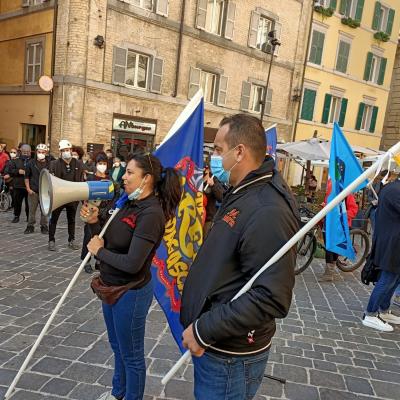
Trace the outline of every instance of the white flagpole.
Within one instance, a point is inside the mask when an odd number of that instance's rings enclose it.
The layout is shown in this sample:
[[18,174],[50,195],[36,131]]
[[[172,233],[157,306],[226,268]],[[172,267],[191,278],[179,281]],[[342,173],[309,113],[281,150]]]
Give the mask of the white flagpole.
[[[4,400],[7,400],[11,394],[32,357],[42,340],[63,303],[78,278],[79,275],[84,267],[91,257],[91,253],[88,253],[85,258],[82,262],[56,306],[46,323],[22,365],[7,391]],[[105,225],[99,235],[101,239],[109,225],[116,215],[120,209],[116,208],[113,212]]]
[[[386,161],[391,159],[392,155],[400,152],[400,141],[397,144],[393,146],[370,167],[329,203],[317,214],[301,229],[256,273],[243,287],[234,297],[231,301],[233,301],[249,290],[257,278],[268,268],[275,263],[293,247],[296,243],[334,208],[366,180]],[[165,386],[168,382],[185,362],[190,358],[190,351],[186,351],[161,381]]]

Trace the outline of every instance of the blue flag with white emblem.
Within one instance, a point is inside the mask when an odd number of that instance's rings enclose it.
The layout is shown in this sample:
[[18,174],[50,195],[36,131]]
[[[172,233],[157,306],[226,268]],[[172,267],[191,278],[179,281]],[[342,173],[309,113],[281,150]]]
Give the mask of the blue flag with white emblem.
[[171,331],[181,351],[185,351],[181,341],[183,328],[179,320],[181,297],[185,280],[191,265],[202,243],[203,195],[203,157],[204,127],[204,104],[202,92],[200,90],[192,99],[177,120],[164,140],[154,153],[160,160],[164,167],[173,167],[180,174],[182,193],[181,201],[177,208],[175,217],[166,224],[164,239],[157,251],[152,263],[152,272],[155,296],[166,315]]
[[[331,187],[331,191],[328,194],[327,202],[329,203],[356,179],[361,175],[363,171],[359,163],[338,124],[335,121],[331,144],[329,167],[329,175],[328,188]],[[355,259],[355,254],[350,236],[350,230],[348,224],[345,201],[343,201],[327,214],[326,219],[326,248],[330,251],[353,260]],[[366,181],[354,191],[360,190],[366,186],[368,182]]]

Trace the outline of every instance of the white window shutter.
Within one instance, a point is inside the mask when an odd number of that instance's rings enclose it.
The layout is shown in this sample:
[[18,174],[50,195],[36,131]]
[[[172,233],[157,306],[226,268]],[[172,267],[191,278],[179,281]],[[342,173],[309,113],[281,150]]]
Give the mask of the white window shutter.
[[153,60],[152,76],[151,87],[151,91],[157,93],[161,93],[163,69],[164,60],[160,58],[155,57]]
[[233,39],[236,10],[236,3],[234,3],[230,1],[228,4],[226,22],[224,32],[224,37],[231,40]]
[[189,87],[188,94],[188,98],[191,99],[197,92],[200,88],[201,69],[192,67],[190,69]]
[[122,48],[114,46],[113,66],[113,70],[112,83],[115,84],[120,85],[124,85],[125,83],[126,62],[127,56],[127,49]]
[[257,41],[258,30],[260,15],[257,11],[252,11],[250,23],[249,33],[248,42],[248,46],[256,49]]
[[167,0],[157,0],[156,5],[156,14],[168,17],[169,1]]
[[199,29],[205,30],[206,26],[207,6],[207,0],[198,0],[197,10],[196,23],[196,27]]
[[21,7],[29,7],[30,5],[30,0],[22,0]]
[[267,91],[266,101],[265,114],[270,115],[271,113],[272,104],[272,100],[273,90],[269,88]]
[[242,89],[240,105],[241,110],[249,111],[250,100],[251,88],[251,83],[246,81],[243,81],[242,84]]
[[226,105],[227,93],[228,81],[228,77],[221,75],[219,78],[219,87],[218,94],[217,105],[221,106],[225,106]]
[[[282,26],[282,24],[276,21],[275,20],[274,25],[275,35],[277,39],[281,42]],[[274,54],[276,55],[280,54],[279,53],[280,46],[277,46],[276,45]]]

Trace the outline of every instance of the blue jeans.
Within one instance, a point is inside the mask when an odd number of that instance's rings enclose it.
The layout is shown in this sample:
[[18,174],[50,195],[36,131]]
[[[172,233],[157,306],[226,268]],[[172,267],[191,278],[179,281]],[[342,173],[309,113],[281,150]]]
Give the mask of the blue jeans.
[[146,372],[144,353],[144,341],[146,317],[152,301],[153,293],[153,286],[151,280],[147,285],[140,289],[136,290],[129,290],[113,305],[109,305],[102,303],[103,312],[108,334],[109,342],[114,353],[115,365],[112,386],[112,395],[119,399],[132,400],[138,400],[143,398],[145,384]]
[[367,310],[367,315],[376,315],[380,312],[386,312],[390,307],[392,297],[396,289],[400,282],[400,275],[385,271],[381,271],[379,279],[374,288],[372,292],[368,303]]
[[239,357],[234,357],[219,355],[207,352],[201,357],[192,357],[194,368],[194,395],[196,400],[238,400],[251,399],[255,396],[263,378],[269,354],[269,349],[261,354],[253,356]]

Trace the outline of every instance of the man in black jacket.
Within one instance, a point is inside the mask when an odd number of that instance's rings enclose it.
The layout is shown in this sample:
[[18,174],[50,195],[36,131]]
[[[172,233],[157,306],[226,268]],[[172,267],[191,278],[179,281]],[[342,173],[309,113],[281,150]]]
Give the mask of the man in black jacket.
[[[63,139],[59,143],[60,158],[51,162],[50,165],[49,171],[58,178],[73,182],[81,182],[83,179],[83,167],[81,161],[72,157],[72,144],[67,140]],[[49,243],[48,247],[50,251],[55,251],[55,235],[58,219],[63,209],[65,208],[67,216],[68,226],[68,247],[73,250],[77,250],[81,247],[74,243],[75,237],[75,220],[78,202],[70,202],[52,211],[50,219],[49,230]]]
[[13,188],[14,196],[13,200],[14,208],[14,217],[11,223],[18,223],[19,221],[23,203],[25,200],[25,212],[28,220],[29,212],[28,200],[27,198],[28,194],[26,189],[24,180],[25,176],[25,169],[30,159],[31,155],[31,149],[30,145],[26,144],[22,144],[20,150],[20,156],[14,159],[11,159],[7,166],[5,171],[5,175],[9,175],[13,180]]
[[192,352],[193,357],[195,382],[194,391],[197,400],[242,399],[251,399],[256,393],[264,374],[272,338],[275,332],[275,318],[284,318],[287,314],[291,303],[296,255],[295,248],[291,250],[257,279],[250,290],[234,301],[230,301],[246,283],[298,230],[298,217],[296,204],[290,190],[274,167],[274,160],[268,155],[265,159],[266,143],[264,129],[257,118],[241,114],[222,119],[214,142],[215,148],[211,166],[212,172],[221,182],[227,181],[232,186],[224,196],[222,204],[214,219],[212,227],[191,268],[184,287],[181,310],[181,321],[184,327],[183,344]]

